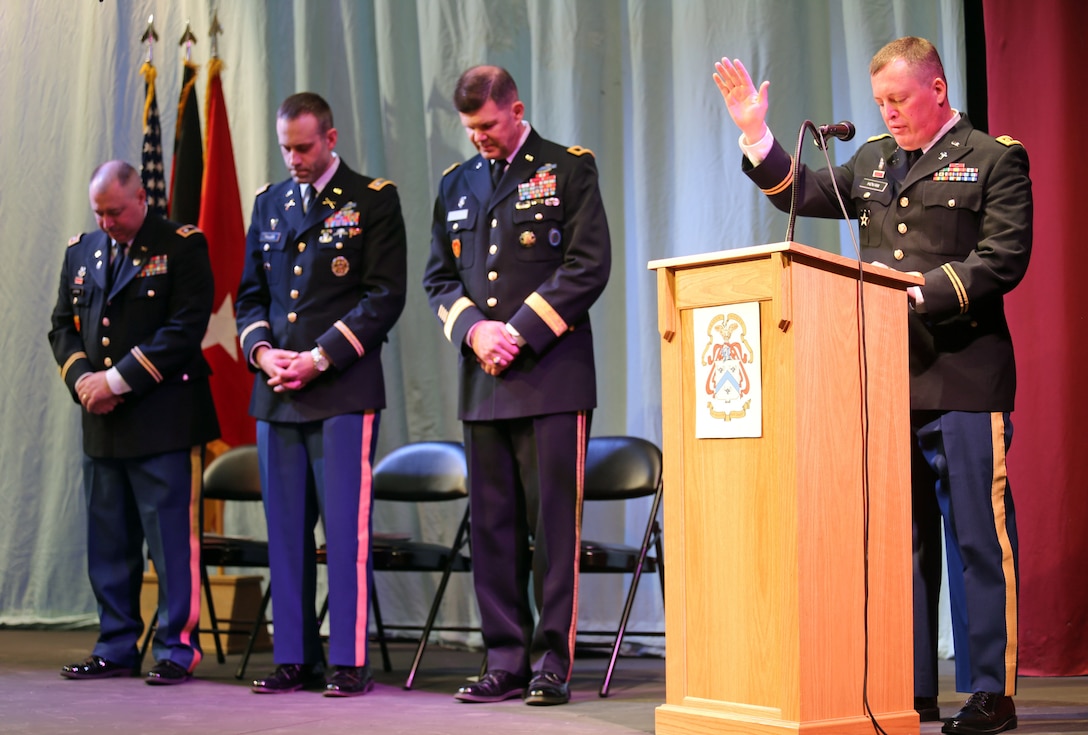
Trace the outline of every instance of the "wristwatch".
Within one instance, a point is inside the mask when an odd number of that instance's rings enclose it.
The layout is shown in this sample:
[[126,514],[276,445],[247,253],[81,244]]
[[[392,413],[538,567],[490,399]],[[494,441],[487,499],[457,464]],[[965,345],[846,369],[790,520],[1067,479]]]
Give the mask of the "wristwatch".
[[328,358],[321,349],[320,346],[315,346],[310,352],[314,366],[319,372],[324,372],[328,369],[330,364]]

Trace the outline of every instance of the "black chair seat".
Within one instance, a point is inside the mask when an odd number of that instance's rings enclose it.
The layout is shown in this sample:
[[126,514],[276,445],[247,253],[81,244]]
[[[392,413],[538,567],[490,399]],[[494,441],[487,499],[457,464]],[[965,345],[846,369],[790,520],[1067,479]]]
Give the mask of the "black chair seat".
[[[582,540],[581,547],[580,569],[581,573],[632,573],[637,570],[640,548],[617,544],[611,544],[588,540]],[[649,573],[656,572],[658,563],[657,557],[652,556],[646,556],[643,562],[642,573]]]
[[202,548],[202,561],[204,565],[209,566],[263,567],[268,565],[268,546],[267,541],[237,537],[229,537],[207,533],[203,535]]
[[[388,541],[375,538],[372,547],[372,556],[375,569],[383,571],[408,571],[427,572],[443,570],[449,562],[452,553],[449,546],[430,543],[394,540]],[[456,553],[449,571],[467,572],[471,570],[471,562],[465,554]]]

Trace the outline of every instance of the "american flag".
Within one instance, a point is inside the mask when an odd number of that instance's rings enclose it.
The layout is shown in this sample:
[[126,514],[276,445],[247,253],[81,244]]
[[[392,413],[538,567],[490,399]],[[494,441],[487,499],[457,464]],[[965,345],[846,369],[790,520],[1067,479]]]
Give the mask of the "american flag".
[[145,80],[146,95],[143,116],[143,143],[141,157],[141,175],[143,184],[147,193],[149,213],[163,217],[167,217],[167,196],[161,140],[161,132],[155,85],[156,70],[151,63],[145,62],[139,71]]

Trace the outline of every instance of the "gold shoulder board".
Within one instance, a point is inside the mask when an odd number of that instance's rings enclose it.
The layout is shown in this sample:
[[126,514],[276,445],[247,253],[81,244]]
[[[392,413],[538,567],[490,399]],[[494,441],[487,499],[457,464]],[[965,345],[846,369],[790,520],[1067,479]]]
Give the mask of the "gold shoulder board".
[[443,177],[447,175],[453,171],[461,165],[460,162],[455,162],[442,172]]
[[1006,146],[1019,145],[1023,145],[1021,142],[1007,135],[1003,135],[996,138],[995,140],[1000,143]]
[[387,186],[391,185],[395,186],[394,182],[390,180],[383,178],[375,178],[367,187],[376,191],[380,191]]
[[195,233],[199,233],[201,231],[196,226],[189,224],[181,226],[177,229],[176,233],[181,236],[186,238],[190,236]]
[[83,233],[72,236],[68,242],[68,248],[76,244],[81,240],[85,233]]
[[579,145],[575,145],[567,148],[567,152],[577,156],[588,155],[595,157],[592,151]]

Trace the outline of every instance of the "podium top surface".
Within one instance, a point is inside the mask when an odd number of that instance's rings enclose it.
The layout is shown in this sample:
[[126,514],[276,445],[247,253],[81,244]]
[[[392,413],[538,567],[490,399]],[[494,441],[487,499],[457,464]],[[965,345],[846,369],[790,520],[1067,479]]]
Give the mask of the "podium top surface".
[[[847,269],[857,271],[860,264],[857,260],[791,241],[784,241],[748,247],[731,249],[665,259],[652,260],[647,264],[650,270],[677,270],[765,258],[777,253],[783,253],[790,257],[839,270]],[[913,285],[924,285],[924,277],[870,264],[864,262],[861,266],[867,280],[871,277],[906,288]]]

